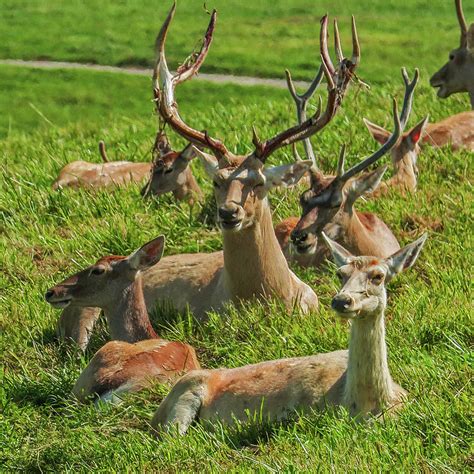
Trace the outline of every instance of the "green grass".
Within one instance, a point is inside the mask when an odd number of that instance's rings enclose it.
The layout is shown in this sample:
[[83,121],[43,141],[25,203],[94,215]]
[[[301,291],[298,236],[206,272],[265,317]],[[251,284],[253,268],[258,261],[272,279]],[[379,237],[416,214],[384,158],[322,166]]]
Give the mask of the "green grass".
[[[6,112],[0,116],[2,179],[0,195],[2,271],[0,275],[0,351],[2,358],[0,393],[0,464],[3,471],[208,471],[217,470],[379,472],[383,470],[452,472],[472,470],[472,321],[468,318],[472,311],[468,270],[472,263],[472,220],[470,211],[472,154],[426,149],[420,158],[419,192],[406,198],[396,195],[358,204],[358,208],[378,212],[405,244],[428,228],[429,239],[415,267],[390,284],[387,323],[389,362],[394,379],[410,392],[410,401],[397,419],[375,424],[355,424],[342,412],[296,416],[286,424],[206,432],[198,425],[182,440],[167,436],[159,442],[149,434],[148,422],[168,389],[161,387],[127,397],[122,406],[98,408],[78,404],[69,393],[75,380],[92,355],[108,338],[104,325],[100,326],[85,357],[56,342],[53,328],[59,314],[43,301],[45,289],[105,254],[126,254],[161,232],[167,236],[166,254],[220,249],[220,234],[206,218],[206,209],[189,214],[188,206],[175,204],[170,197],[143,202],[137,185],[109,193],[53,192],[49,187],[61,166],[77,158],[99,161],[95,147],[100,138],[107,140],[111,156],[136,160],[148,159],[156,127],[149,98],[149,82],[142,78],[93,73],[33,71],[8,67],[0,68],[0,79],[9,85],[0,92],[0,103]],[[197,347],[203,367],[232,367],[273,358],[305,355],[347,347],[347,328],[329,309],[329,302],[339,286],[332,270],[297,272],[314,287],[321,300],[321,311],[310,316],[286,315],[277,301],[269,309],[253,302],[223,318],[213,314],[206,325],[198,325],[192,318],[155,314],[154,325],[164,338],[184,340]],[[223,138],[233,151],[248,151],[253,123],[264,138],[289,125],[294,113],[286,92],[262,88],[245,88],[190,82],[179,92],[184,116],[193,124]],[[352,162],[376,148],[362,124],[362,115],[387,126],[390,121],[390,95],[402,96],[401,78],[369,92],[351,90],[339,115],[315,143],[324,170],[334,169],[340,143],[350,143],[349,158]],[[417,91],[411,125],[428,112],[436,119],[467,109],[467,99],[458,96],[449,101],[435,101],[433,91],[422,84]],[[271,193],[275,221],[298,212],[297,190]],[[211,186],[198,162],[193,164],[195,172],[211,203]],[[273,164],[290,159],[283,151],[270,159]]]
[[[362,46],[363,62],[360,69],[361,76],[370,82],[382,82],[398,73],[400,66],[419,67],[427,78],[447,60],[449,50],[458,46],[459,32],[453,2],[440,0],[318,0],[261,0],[250,2],[239,0],[211,0],[206,3],[208,8],[218,8],[219,19],[211,51],[202,71],[282,77],[285,66],[290,68],[297,78],[307,79],[316,68],[320,18],[326,12],[339,19],[346,52],[349,52],[350,14],[356,15]],[[0,4],[3,14],[0,20],[0,58],[46,59],[88,62],[115,65],[151,65],[153,61],[153,41],[172,0],[150,3],[145,1],[121,2],[106,0],[101,2],[100,9],[93,0],[74,0],[67,2],[59,0],[1,0]],[[201,37],[208,21],[201,2],[180,0],[168,46],[170,64],[175,65],[186,58]],[[465,0],[464,11],[468,21],[474,20],[474,4]]]

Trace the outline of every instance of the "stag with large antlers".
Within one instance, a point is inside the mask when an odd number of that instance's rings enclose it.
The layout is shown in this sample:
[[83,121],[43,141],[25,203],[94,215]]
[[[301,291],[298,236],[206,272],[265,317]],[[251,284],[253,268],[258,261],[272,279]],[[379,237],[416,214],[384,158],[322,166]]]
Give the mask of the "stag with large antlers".
[[472,108],[474,109],[474,22],[468,27],[463,12],[461,0],[455,0],[455,6],[458,20],[460,27],[460,46],[449,53],[449,61],[438,71],[431,77],[430,82],[432,87],[438,88],[438,97],[443,98],[447,98],[452,94],[465,92],[469,93]]
[[342,282],[341,289],[332,299],[332,307],[341,318],[352,320],[349,349],[303,357],[275,360],[231,369],[197,370],[186,375],[179,380],[158,408],[151,423],[158,433],[177,430],[179,434],[185,434],[191,424],[197,420],[208,422],[219,422],[232,425],[238,422],[252,422],[256,415],[268,421],[281,421],[295,411],[325,410],[335,406],[342,406],[353,416],[361,419],[379,416],[383,413],[391,414],[402,407],[406,397],[406,391],[392,380],[388,366],[385,333],[384,313],[387,303],[385,284],[390,282],[396,275],[414,264],[426,239],[426,235],[384,259],[371,256],[355,256],[338,244],[326,238],[334,259],[339,268],[338,273]]
[[[293,246],[300,253],[316,254],[318,237],[329,223],[333,224],[330,229],[332,237],[347,247],[356,255],[373,255],[385,258],[399,248],[398,242],[390,230],[383,221],[373,214],[355,212],[353,205],[355,200],[360,196],[376,189],[386,168],[382,167],[369,174],[350,180],[376,162],[392,149],[398,141],[410,115],[414,90],[418,80],[418,70],[416,70],[414,79],[410,82],[404,68],[402,74],[405,84],[405,93],[403,107],[399,118],[395,101],[393,110],[394,130],[386,142],[377,151],[344,173],[344,165],[345,151],[341,151],[336,178],[329,179],[320,173],[313,173],[311,189],[307,191],[301,196],[302,216],[291,234]],[[318,252],[318,258],[323,257]]]
[[[211,309],[220,311],[226,302],[238,302],[246,299],[275,297],[282,300],[289,309],[298,306],[304,313],[318,306],[317,295],[290,270],[273,231],[271,213],[266,195],[273,186],[295,184],[313,164],[309,161],[265,169],[264,164],[266,158],[277,149],[308,137],[327,125],[337,111],[359,59],[359,47],[354,20],[352,25],[353,39],[353,58],[341,60],[335,69],[327,51],[327,17],[323,18],[321,26],[321,53],[324,73],[328,82],[329,94],[325,112],[319,110],[302,124],[293,127],[264,142],[254,137],[255,151],[248,156],[238,157],[229,152],[222,142],[190,127],[179,116],[174,95],[174,87],[197,72],[209,50],[217,13],[213,11],[200,53],[193,55],[194,62],[189,62],[179,68],[174,76],[169,71],[165,58],[164,43],[175,9],[174,4],[159,33],[156,44],[158,55],[154,77],[157,107],[164,121],[189,141],[201,147],[211,149],[215,156],[197,150],[214,182],[215,195],[218,206],[218,220],[223,232],[224,251],[207,254],[182,254],[163,258],[160,264],[143,272],[144,295],[147,308],[152,311],[158,301],[167,301],[179,310],[189,309],[200,319]],[[60,320],[59,332],[73,337],[80,335],[84,348],[98,313],[90,309],[84,310],[84,319],[78,310],[72,307],[64,310]]]

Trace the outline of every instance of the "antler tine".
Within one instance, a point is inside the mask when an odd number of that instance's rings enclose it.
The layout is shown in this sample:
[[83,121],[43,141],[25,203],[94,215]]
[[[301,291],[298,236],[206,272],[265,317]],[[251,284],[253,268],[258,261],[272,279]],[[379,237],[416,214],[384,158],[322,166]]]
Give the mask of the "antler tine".
[[183,121],[180,116],[174,94],[175,87],[197,73],[208,53],[213,36],[217,15],[216,9],[212,12],[209,24],[200,51],[193,57],[179,68],[174,76],[170,73],[165,56],[165,44],[168,31],[176,9],[176,2],[174,2],[160,30],[155,43],[157,57],[153,73],[153,88],[157,109],[164,121],[170,125],[176,132],[192,143],[202,146],[211,150],[219,160],[229,155],[228,150],[222,142],[209,136],[206,132],[198,131],[192,128]]
[[[278,149],[282,147],[308,138],[322,129],[329,123],[336,113],[341,104],[346,91],[357,65],[346,59],[339,63],[336,71],[329,56],[327,45],[327,30],[328,18],[326,14],[321,20],[320,45],[321,65],[320,69],[326,78],[328,90],[328,96],[325,111],[321,114],[321,105],[318,109],[309,119],[280,133],[256,147],[253,156],[264,162],[268,156]],[[290,81],[288,81],[291,95],[296,94],[294,87]]]
[[403,105],[401,114],[400,119],[402,130],[404,130],[409,118],[411,112],[413,100],[413,92],[418,82],[419,76],[419,71],[416,67],[413,80],[410,82],[406,69],[403,67],[401,70],[403,79],[405,84],[405,93]]
[[354,66],[358,65],[360,61],[360,47],[357,30],[355,18],[352,14],[352,23],[351,27],[352,35],[352,41],[353,49],[351,61]]
[[303,161],[303,160],[299,154],[297,150],[296,143],[293,143],[292,146],[292,151],[295,161]]
[[106,149],[105,142],[101,140],[98,145],[99,149],[99,152],[104,163],[108,163],[109,161],[106,151]]
[[328,49],[327,43],[328,35],[328,16],[326,13],[321,20],[320,39],[320,52],[324,63],[327,67],[331,75],[335,75],[335,69],[329,54]]
[[346,181],[352,177],[365,169],[374,163],[389,151],[397,142],[400,136],[401,132],[401,127],[400,120],[398,114],[398,110],[397,103],[395,99],[393,99],[393,110],[394,126],[394,130],[392,134],[386,142],[374,153],[368,157],[358,164],[351,168],[338,179],[342,181]]
[[461,31],[460,44],[460,48],[465,48],[467,45],[467,34],[468,30],[467,23],[464,16],[463,11],[462,4],[462,0],[455,0],[455,4],[457,16]]
[[346,146],[344,143],[341,147],[341,148],[338,161],[336,177],[340,177],[344,174],[344,170],[346,153]]
[[[307,101],[310,99],[321,83],[323,75],[323,69],[321,65],[319,70],[308,88],[303,94],[297,94],[289,69],[285,70],[287,85],[290,93],[296,105],[298,125],[307,120],[306,111]],[[315,156],[310,139],[306,138],[303,143],[307,158],[313,162],[313,166],[317,168]]]
[[343,60],[344,56],[343,54],[341,45],[339,32],[338,27],[337,21],[335,18],[334,23],[334,34],[335,50],[337,59],[339,63]]

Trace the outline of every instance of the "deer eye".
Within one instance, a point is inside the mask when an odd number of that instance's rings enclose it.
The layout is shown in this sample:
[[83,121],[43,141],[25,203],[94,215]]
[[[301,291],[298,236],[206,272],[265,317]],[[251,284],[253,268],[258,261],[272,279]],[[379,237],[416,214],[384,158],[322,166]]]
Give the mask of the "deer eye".
[[384,274],[382,273],[374,273],[370,278],[370,279],[373,284],[378,285],[382,283],[384,279]]
[[90,272],[91,275],[100,275],[104,273],[105,272],[105,268],[101,267],[94,267]]
[[449,60],[453,61],[455,59],[455,55],[451,53],[449,56]]
[[214,188],[218,189],[220,187],[219,183],[218,183],[215,181],[213,181],[213,184]]

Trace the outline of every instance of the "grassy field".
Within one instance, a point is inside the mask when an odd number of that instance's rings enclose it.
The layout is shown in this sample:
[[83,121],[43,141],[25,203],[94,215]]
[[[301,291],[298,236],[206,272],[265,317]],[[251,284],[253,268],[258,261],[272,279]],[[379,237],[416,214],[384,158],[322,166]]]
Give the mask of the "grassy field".
[[[168,437],[159,442],[149,434],[148,422],[167,390],[165,386],[127,397],[122,406],[97,408],[78,404],[70,394],[73,383],[94,352],[109,338],[102,324],[84,357],[55,341],[54,326],[59,314],[44,302],[43,294],[49,286],[106,254],[126,254],[161,232],[167,236],[166,254],[220,249],[221,236],[209,217],[211,186],[197,162],[193,166],[209,202],[190,216],[186,205],[176,205],[171,198],[142,202],[138,186],[107,193],[53,192],[49,186],[61,166],[77,158],[99,161],[95,147],[100,137],[106,140],[113,158],[147,159],[156,129],[147,79],[85,72],[50,72],[1,67],[0,105],[6,112],[0,116],[2,183],[0,195],[2,271],[0,275],[0,301],[2,369],[0,375],[0,464],[3,471],[155,471],[218,470],[376,472],[384,470],[452,472],[472,470],[472,325],[468,270],[472,263],[472,217],[470,213],[472,154],[425,149],[418,164],[421,172],[418,194],[405,198],[395,195],[359,204],[359,208],[378,212],[405,244],[428,229],[429,239],[415,267],[390,285],[386,332],[393,378],[410,392],[410,401],[397,420],[371,424],[355,424],[342,412],[295,417],[286,424],[206,432],[198,425],[183,439]],[[309,316],[285,314],[277,301],[268,309],[252,302],[239,312],[231,308],[226,318],[212,314],[208,323],[200,326],[190,317],[156,314],[153,323],[162,337],[187,341],[197,347],[203,367],[233,367],[272,358],[304,355],[344,348],[347,344],[347,328],[329,309],[329,302],[339,285],[330,266],[322,272],[296,270],[320,295],[321,311]],[[252,123],[265,138],[289,124],[293,105],[284,91],[261,88],[243,88],[190,82],[179,92],[184,116],[193,124],[221,137],[236,151],[249,150]],[[352,162],[376,147],[362,126],[362,115],[388,126],[390,95],[402,96],[400,79],[368,92],[352,89],[337,119],[315,142],[324,170],[333,170],[342,139],[350,144],[349,158]],[[434,119],[469,108],[467,99],[455,96],[449,101],[433,101],[433,91],[422,84],[416,93],[412,125],[428,111]],[[298,212],[296,190],[273,193],[271,197],[275,221]],[[291,159],[284,152],[271,157],[274,164]]]
[[[340,20],[341,33],[348,52],[350,29],[350,14],[356,15],[363,48],[363,62],[360,69],[361,76],[370,82],[383,82],[397,73],[400,64],[410,67],[418,66],[426,76],[433,73],[447,58],[449,49],[458,46],[459,31],[452,1],[440,0],[300,0],[261,0],[250,2],[239,0],[208,0],[207,9],[218,8],[219,20],[211,53],[202,71],[282,77],[285,66],[291,68],[295,77],[305,79],[315,68],[315,60],[320,56],[316,50],[319,31],[319,19],[326,12]],[[67,2],[59,0],[0,0],[0,7],[3,13],[0,19],[0,58],[45,59],[91,62],[114,65],[151,65],[153,40],[172,0],[150,3],[143,0],[125,1],[103,0],[99,9],[93,0],[74,0]],[[187,57],[202,35],[208,20],[200,1],[180,0],[168,50],[171,64],[175,65]],[[474,2],[465,1],[464,10],[467,20],[474,20]]]

